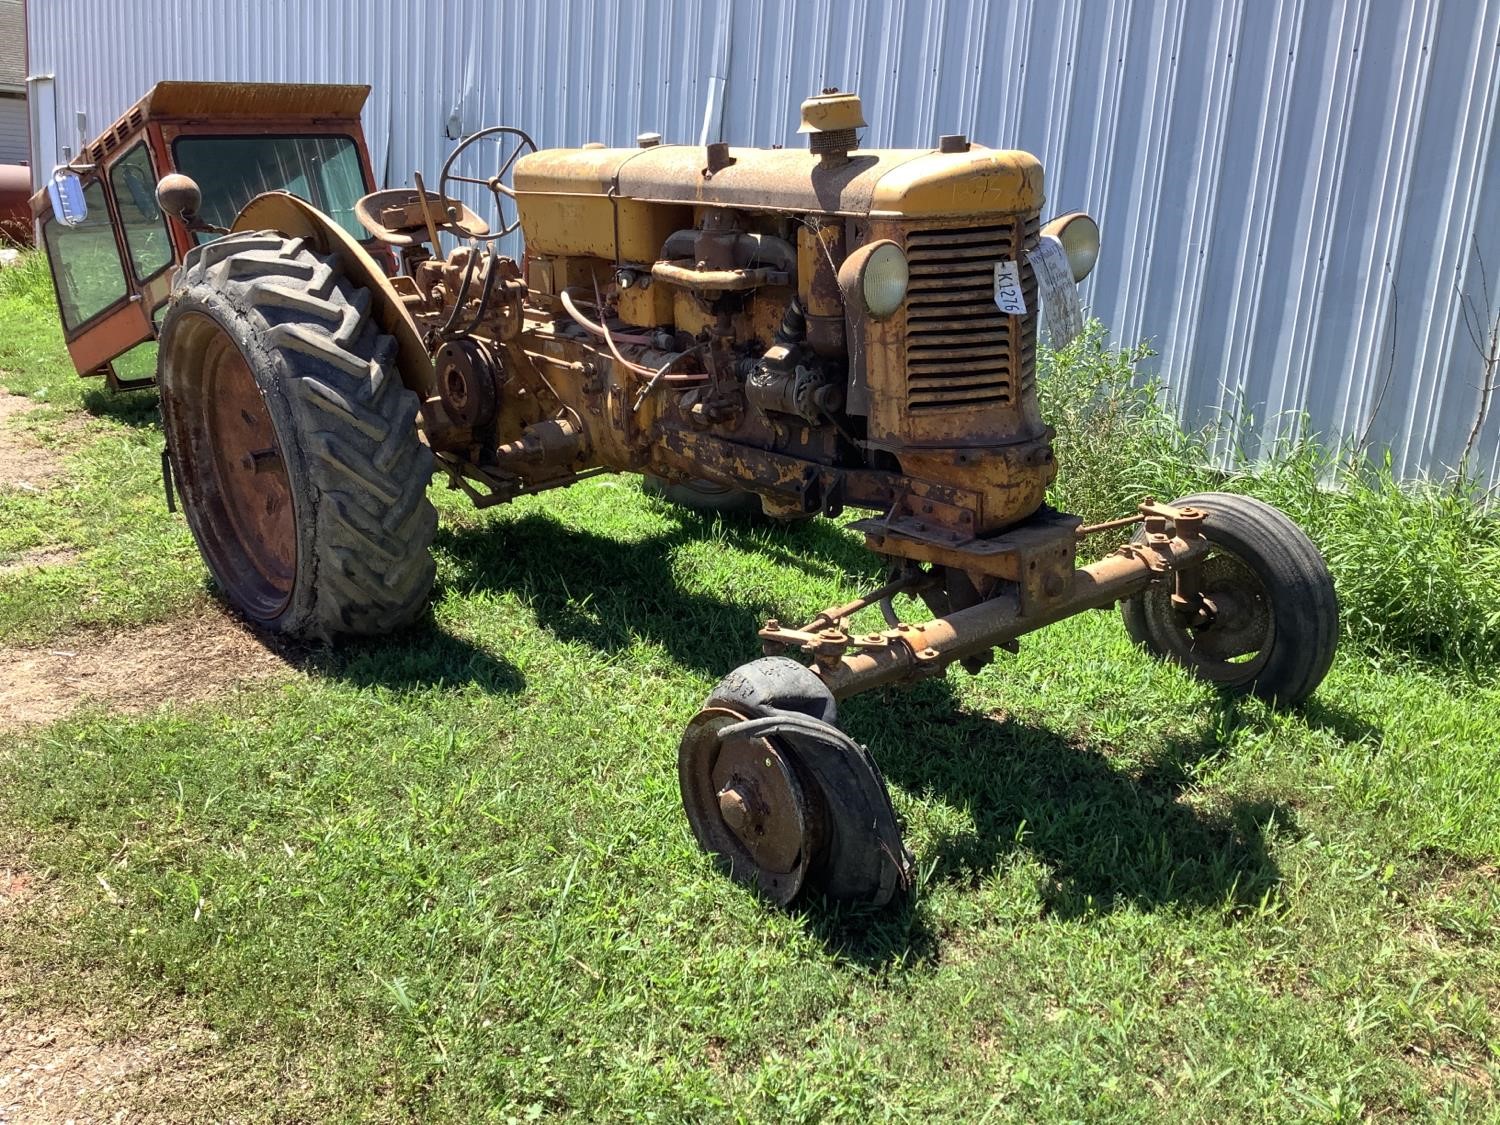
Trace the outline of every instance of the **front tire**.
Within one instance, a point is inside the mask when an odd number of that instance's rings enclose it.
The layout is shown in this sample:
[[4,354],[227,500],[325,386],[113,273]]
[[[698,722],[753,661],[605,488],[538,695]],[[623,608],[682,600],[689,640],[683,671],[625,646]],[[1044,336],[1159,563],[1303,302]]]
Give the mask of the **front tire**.
[[1200,564],[1200,590],[1215,610],[1207,624],[1185,627],[1173,613],[1171,583],[1159,583],[1120,605],[1125,626],[1133,641],[1153,654],[1177,663],[1231,695],[1253,694],[1279,706],[1293,706],[1308,698],[1323,680],[1337,651],[1340,609],[1331,576],[1317,547],[1293,521],[1273,507],[1251,497],[1221,493],[1201,493],[1174,500],[1172,506],[1197,508],[1205,513],[1203,532],[1213,549]]
[[267,630],[299,637],[384,634],[408,625],[425,611],[435,573],[429,550],[437,515],[426,495],[434,458],[416,432],[417,397],[403,386],[395,366],[396,341],[380,332],[370,312],[370,294],[343,277],[336,257],[316,255],[306,240],[258,232],[230,235],[204,247],[186,264],[161,331],[158,374],[168,447],[186,516],[201,553],[225,599],[252,623]]

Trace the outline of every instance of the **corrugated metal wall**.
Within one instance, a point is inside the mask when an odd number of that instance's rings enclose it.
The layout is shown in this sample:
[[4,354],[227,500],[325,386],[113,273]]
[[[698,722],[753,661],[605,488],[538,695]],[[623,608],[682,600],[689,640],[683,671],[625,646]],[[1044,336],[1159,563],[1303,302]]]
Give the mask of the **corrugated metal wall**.
[[1472,470],[1500,483],[1500,408],[1469,441],[1482,407],[1483,352],[1500,312],[1500,161],[1494,141],[1500,92],[1500,4],[1479,0],[893,0],[445,0],[132,0],[28,0],[30,74],[55,74],[59,136],[77,142],[76,112],[98,131],[158,78],[362,81],[375,88],[364,118],[378,172],[398,184],[417,167],[433,175],[451,144],[446,131],[509,121],[530,130],[542,144],[627,143],[646,128],[672,139],[794,144],[798,101],[826,84],[862,92],[872,145],[930,145],[940,133],[964,131],[985,144],[1028,148],[1044,160],[1054,209],[1087,208],[1101,220],[1106,248],[1085,297],[1122,342],[1149,337],[1190,421],[1248,417],[1263,438],[1300,423],[1388,448],[1400,473],[1443,472],[1471,449]]

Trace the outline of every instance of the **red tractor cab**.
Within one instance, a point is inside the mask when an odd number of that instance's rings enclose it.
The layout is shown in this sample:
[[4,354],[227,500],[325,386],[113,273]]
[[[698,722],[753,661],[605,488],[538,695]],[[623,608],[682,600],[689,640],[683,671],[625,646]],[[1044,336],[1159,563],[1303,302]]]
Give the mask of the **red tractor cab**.
[[[103,375],[113,390],[149,386],[155,382],[153,349],[132,351],[154,339],[169,296],[173,271],[192,247],[217,235],[164,216],[154,194],[160,178],[176,171],[194,179],[202,191],[200,226],[227,227],[250,198],[267,191],[286,191],[312,203],[361,241],[370,238],[354,217],[354,203],[376,186],[359,117],[369,86],[161,81],[30,199],[48,258],[68,350],[79,375]],[[387,261],[390,251],[371,243],[372,254]]]

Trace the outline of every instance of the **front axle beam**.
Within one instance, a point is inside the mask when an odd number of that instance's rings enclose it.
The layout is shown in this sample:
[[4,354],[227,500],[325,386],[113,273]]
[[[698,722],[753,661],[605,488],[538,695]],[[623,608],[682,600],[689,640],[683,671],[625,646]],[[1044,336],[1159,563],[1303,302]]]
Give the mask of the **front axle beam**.
[[940,673],[954,661],[987,654],[1030,632],[1086,610],[1106,607],[1139,594],[1155,582],[1170,580],[1179,571],[1204,558],[1211,546],[1202,533],[1202,512],[1149,504],[1141,506],[1146,535],[1091,564],[1074,570],[1061,592],[1042,601],[1024,599],[1015,587],[968,608],[918,624],[902,624],[875,634],[852,635],[846,631],[847,622],[826,611],[806,630],[784,629],[774,620],[759,632],[768,654],[799,649],[813,658],[813,670],[840,700],[867,690]]

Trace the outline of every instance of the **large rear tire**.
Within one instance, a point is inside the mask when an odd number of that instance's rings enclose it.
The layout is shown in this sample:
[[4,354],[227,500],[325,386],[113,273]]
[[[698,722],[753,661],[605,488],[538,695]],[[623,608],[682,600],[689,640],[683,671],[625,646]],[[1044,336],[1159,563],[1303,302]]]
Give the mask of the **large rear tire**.
[[395,366],[396,341],[380,332],[370,312],[370,294],[343,277],[336,257],[317,255],[305,240],[255,232],[230,235],[204,247],[186,264],[161,331],[158,374],[169,453],[188,522],[215,582],[229,603],[259,628],[300,637],[384,634],[410,624],[425,611],[435,572],[429,551],[437,516],[426,494],[434,458],[417,434],[418,397],[404,387]]
[[1211,553],[1198,565],[1200,588],[1213,612],[1206,624],[1187,626],[1173,613],[1171,583],[1157,584],[1120,605],[1126,630],[1137,644],[1161,658],[1176,662],[1231,695],[1253,694],[1280,706],[1294,706],[1309,697],[1327,675],[1338,645],[1339,607],[1331,576],[1317,547],[1291,519],[1270,505],[1250,497],[1221,493],[1200,493],[1173,501],[1173,506],[1195,508],[1206,513],[1202,532],[1212,545]]

